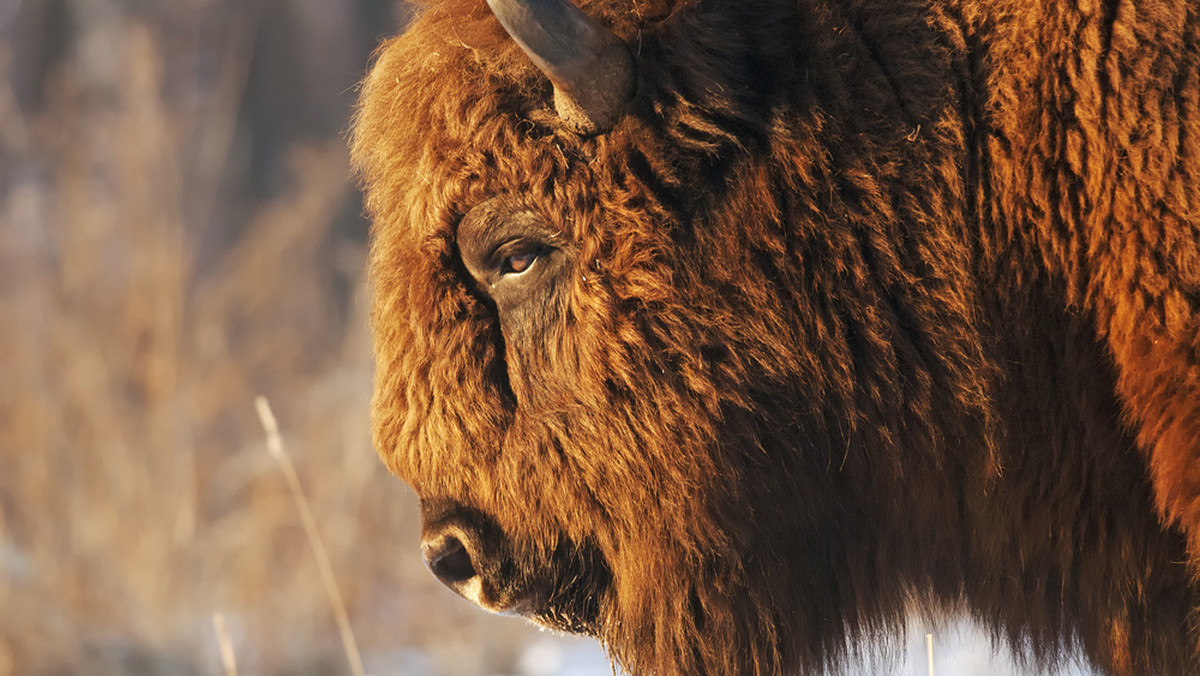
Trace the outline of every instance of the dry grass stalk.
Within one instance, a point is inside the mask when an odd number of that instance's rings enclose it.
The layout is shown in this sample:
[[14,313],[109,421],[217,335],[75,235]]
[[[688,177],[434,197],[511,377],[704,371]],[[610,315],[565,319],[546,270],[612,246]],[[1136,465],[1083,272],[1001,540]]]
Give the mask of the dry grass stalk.
[[266,434],[268,451],[279,462],[300,516],[326,591],[334,611],[344,648],[354,676],[364,676],[362,661],[350,624],[345,605],[334,575],[327,551],[321,538],[309,504],[292,461],[283,444],[276,420],[265,397],[256,397],[256,408]]
[[238,676],[236,661],[233,646],[228,633],[224,615],[221,613],[213,613],[213,619],[214,629],[217,637],[223,665],[227,676]]

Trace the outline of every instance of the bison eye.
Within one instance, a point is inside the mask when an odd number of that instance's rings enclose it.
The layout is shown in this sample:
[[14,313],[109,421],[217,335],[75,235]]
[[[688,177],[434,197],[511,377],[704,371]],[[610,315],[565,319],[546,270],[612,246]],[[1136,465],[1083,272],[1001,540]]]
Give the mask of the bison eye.
[[542,253],[539,248],[531,248],[503,256],[499,268],[499,272],[501,276],[510,275],[519,275],[529,269],[539,257]]
[[570,273],[570,263],[574,249],[572,242],[537,213],[525,207],[508,195],[500,195],[478,205],[469,211],[458,224],[455,239],[461,263],[479,291],[491,298],[502,315],[511,315],[519,306],[542,302],[546,294],[559,287]]

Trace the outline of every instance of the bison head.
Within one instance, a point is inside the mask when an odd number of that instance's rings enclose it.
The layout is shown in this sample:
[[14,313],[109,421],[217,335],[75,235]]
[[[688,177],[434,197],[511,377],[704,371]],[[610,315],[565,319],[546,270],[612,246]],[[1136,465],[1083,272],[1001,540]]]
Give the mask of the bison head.
[[[594,2],[595,20],[570,15],[607,80],[604,111],[591,102],[573,55],[537,58],[538,35],[512,37],[481,1],[428,5],[403,36],[383,46],[363,92],[354,145],[375,223],[372,249],[373,319],[378,368],[373,411],[376,444],[386,462],[422,499],[424,554],[433,573],[462,596],[489,610],[522,614],[548,626],[597,635],[631,669],[660,673],[765,673],[837,653],[873,606],[902,608],[904,591],[870,593],[875,576],[900,572],[852,562],[879,521],[897,520],[895,499],[878,485],[937,465],[937,444],[983,435],[981,359],[970,341],[967,285],[909,259],[897,246],[921,246],[921,231],[902,242],[858,227],[863,221],[892,228],[896,198],[880,180],[910,170],[917,181],[936,169],[866,159],[874,145],[901,142],[910,129],[884,125],[846,145],[858,130],[835,124],[810,99],[845,94],[806,74],[808,52],[776,40],[777,23],[827,20],[730,4],[700,21],[683,2],[635,2],[637,13]],[[902,324],[925,321],[915,297],[938,301],[930,333],[917,341]],[[950,239],[934,255],[960,255]],[[929,403],[940,395],[949,403],[936,413]],[[934,528],[952,515],[926,514]]]

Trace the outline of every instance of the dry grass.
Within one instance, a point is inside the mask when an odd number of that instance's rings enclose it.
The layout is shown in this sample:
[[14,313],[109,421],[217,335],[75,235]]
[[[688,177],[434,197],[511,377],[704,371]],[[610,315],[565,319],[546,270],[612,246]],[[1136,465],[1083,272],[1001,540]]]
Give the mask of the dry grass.
[[[231,35],[214,50],[216,73],[208,85],[179,79],[167,35],[155,22],[122,11],[82,28],[40,86],[43,99],[34,109],[18,101],[10,47],[0,32],[0,603],[0,676],[56,674],[217,674],[225,670],[212,616],[220,611],[238,667],[245,674],[346,673],[336,622],[284,477],[267,453],[252,401],[261,392],[274,405],[370,671],[398,674],[404,647],[419,646],[426,666],[408,673],[483,674],[509,669],[529,630],[516,621],[485,617],[437,586],[418,560],[415,501],[382,467],[371,450],[366,417],[371,375],[362,274],[365,252],[355,206],[343,141],[335,136],[290,144],[286,188],[239,211],[229,207],[228,167],[241,152],[238,126],[252,32]],[[213,224],[220,214],[246,213],[242,222]],[[207,227],[233,234],[213,245]]]

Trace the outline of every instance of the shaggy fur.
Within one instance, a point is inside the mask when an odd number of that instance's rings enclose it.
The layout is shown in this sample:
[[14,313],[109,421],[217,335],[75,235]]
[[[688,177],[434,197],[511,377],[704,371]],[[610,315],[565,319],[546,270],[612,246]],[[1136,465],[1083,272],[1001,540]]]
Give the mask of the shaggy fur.
[[[391,469],[415,488],[428,509],[467,509],[502,533],[523,576],[552,578],[563,602],[537,616],[542,623],[595,634],[633,674],[781,674],[836,664],[850,640],[887,634],[913,610],[964,609],[1044,665],[1079,650],[1105,674],[1181,676],[1200,668],[1200,183],[1200,11],[1194,0],[596,0],[578,3],[628,43],[637,63],[637,94],[626,117],[606,133],[580,138],[554,116],[552,89],[479,0],[428,2],[403,36],[385,44],[364,87],[353,143],[374,224],[375,444]],[[565,242],[566,273],[536,312],[510,317],[466,271],[455,238],[464,216],[497,195],[541,220]]]

